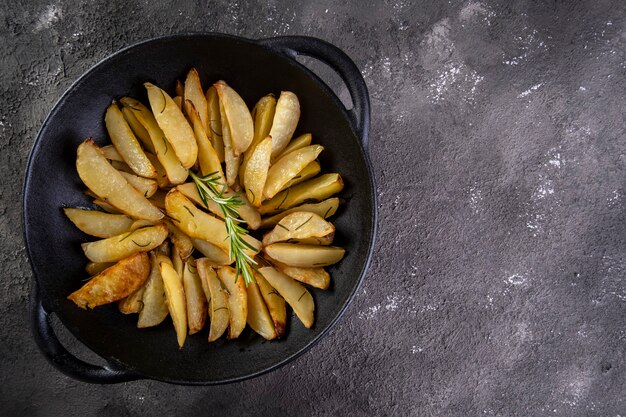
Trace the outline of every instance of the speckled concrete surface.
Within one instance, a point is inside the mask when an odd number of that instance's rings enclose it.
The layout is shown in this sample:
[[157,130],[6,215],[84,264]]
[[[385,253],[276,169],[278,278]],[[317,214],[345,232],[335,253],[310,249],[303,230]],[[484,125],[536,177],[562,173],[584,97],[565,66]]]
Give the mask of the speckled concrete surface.
[[[209,2],[181,2],[180,6],[165,7],[151,1],[10,1],[0,4],[0,175],[4,178],[0,193],[0,262],[0,414],[39,416],[66,415],[281,415],[610,416],[626,415],[626,343],[625,140],[626,4],[619,1],[540,2],[499,0],[427,1]],[[343,320],[319,345],[290,365],[257,379],[222,387],[190,388],[143,381],[111,386],[88,385],[69,379],[52,368],[38,352],[28,328],[27,304],[31,275],[20,232],[20,195],[26,160],[39,126],[58,97],[84,71],[110,53],[144,38],[183,31],[217,31],[251,37],[297,34],[319,36],[343,48],[361,68],[370,89],[372,104],[371,152],[380,195],[379,243],[367,281]],[[97,360],[61,330],[64,342],[80,357]],[[343,97],[347,95],[330,72],[314,64]]]

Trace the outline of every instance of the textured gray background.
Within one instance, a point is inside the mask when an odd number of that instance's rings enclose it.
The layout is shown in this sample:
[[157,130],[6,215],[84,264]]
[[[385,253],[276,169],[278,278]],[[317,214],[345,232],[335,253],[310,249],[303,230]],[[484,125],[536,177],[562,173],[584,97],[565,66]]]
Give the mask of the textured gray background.
[[[0,191],[0,263],[0,415],[283,415],[626,416],[626,284],[625,203],[626,143],[624,135],[626,48],[624,1],[387,1],[245,2],[241,1],[193,2],[164,7],[149,1],[72,2],[67,0],[10,2],[0,4],[0,174],[3,179]],[[367,281],[340,324],[319,345],[293,363],[273,373],[239,384],[205,388],[177,387],[154,382],[136,382],[111,386],[92,386],[69,379],[52,368],[37,351],[28,328],[27,304],[31,275],[22,240],[20,198],[25,163],[37,131],[54,102],[81,73],[111,53],[138,40],[183,31],[218,31],[255,38],[294,33],[322,37],[344,49],[363,71],[372,99],[371,153],[378,184],[380,219],[379,242]],[[96,360],[62,331],[63,340],[80,356]],[[344,98],[347,93],[327,69],[315,65]]]

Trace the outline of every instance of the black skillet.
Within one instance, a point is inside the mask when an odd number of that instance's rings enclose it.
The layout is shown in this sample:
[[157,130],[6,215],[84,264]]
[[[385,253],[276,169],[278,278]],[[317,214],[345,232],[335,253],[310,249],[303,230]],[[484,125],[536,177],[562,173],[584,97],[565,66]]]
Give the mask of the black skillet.
[[[31,152],[24,185],[23,222],[26,245],[34,275],[31,302],[35,340],[44,354],[57,369],[74,378],[93,383],[112,383],[140,379],[152,379],[181,384],[207,385],[231,382],[259,375],[286,363],[309,349],[332,327],[354,296],[364,276],[372,254],[376,225],[376,201],[374,180],[367,152],[370,109],[367,88],[359,70],[346,54],[327,42],[308,37],[282,37],[254,41],[220,34],[190,34],[164,37],[140,43],[114,54],[91,69],[72,85],[55,106],[43,125]],[[347,185],[341,195],[346,203],[333,221],[337,229],[336,243],[347,248],[347,255],[339,264],[331,268],[332,284],[328,291],[312,290],[316,306],[314,327],[306,330],[294,316],[289,319],[287,336],[283,340],[266,342],[247,328],[238,340],[221,340],[208,345],[206,331],[189,337],[184,348],[179,351],[170,319],[153,329],[136,329],[136,316],[123,316],[113,304],[89,311],[81,310],[65,298],[82,284],[86,261],[79,244],[91,239],[76,229],[62,214],[62,207],[91,206],[75,170],[76,147],[86,137],[92,137],[101,145],[107,142],[103,122],[103,112],[113,98],[130,95],[146,102],[142,82],[151,81],[173,92],[175,79],[183,78],[190,67],[197,67],[204,86],[223,78],[238,91],[251,107],[262,95],[288,90],[295,92],[300,99],[302,115],[297,132],[313,132],[315,142],[326,147],[320,158],[324,171],[341,173]],[[342,77],[352,98],[354,108],[347,111],[333,92],[314,74],[294,59],[298,55],[306,55],[326,63]],[[49,322],[52,312],[83,343],[108,362],[105,366],[92,365],[75,357],[60,344]],[[346,356],[350,352],[335,352]]]

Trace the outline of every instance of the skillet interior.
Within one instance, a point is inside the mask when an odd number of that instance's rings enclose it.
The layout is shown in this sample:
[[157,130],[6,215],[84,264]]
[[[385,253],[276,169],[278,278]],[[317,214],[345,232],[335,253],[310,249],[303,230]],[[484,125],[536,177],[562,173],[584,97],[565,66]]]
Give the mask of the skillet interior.
[[[24,197],[24,224],[27,248],[45,309],[56,313],[67,328],[88,347],[107,360],[121,364],[150,378],[173,382],[199,384],[226,382],[258,374],[285,362],[303,351],[325,332],[340,314],[356,289],[368,260],[374,225],[372,186],[364,153],[352,128],[347,113],[327,87],[307,70],[293,60],[252,42],[227,36],[206,34],[163,38],[136,45],[105,60],[87,73],[64,95],[45,122],[31,154]],[[92,311],[82,311],[66,299],[68,294],[79,287],[86,274],[83,269],[86,263],[79,244],[93,239],[81,233],[63,216],[62,207],[91,207],[75,169],[76,147],[86,137],[91,136],[101,145],[107,143],[103,122],[104,110],[113,98],[130,95],[147,103],[142,83],[148,80],[172,92],[175,79],[182,79],[191,66],[198,68],[204,87],[211,81],[224,79],[237,90],[251,107],[262,95],[272,92],[277,95],[283,90],[295,91],[301,102],[302,116],[296,133],[313,132],[315,142],[326,147],[320,158],[324,172],[340,172],[347,184],[341,196],[347,202],[333,220],[337,228],[336,243],[347,248],[347,255],[341,263],[331,268],[332,283],[329,291],[312,290],[316,305],[316,322],[313,329],[304,329],[295,316],[289,319],[287,337],[283,340],[268,343],[247,328],[238,340],[207,343],[207,330],[189,337],[184,348],[179,351],[170,318],[158,327],[140,330],[136,328],[136,315],[124,316],[112,305],[100,307]]]

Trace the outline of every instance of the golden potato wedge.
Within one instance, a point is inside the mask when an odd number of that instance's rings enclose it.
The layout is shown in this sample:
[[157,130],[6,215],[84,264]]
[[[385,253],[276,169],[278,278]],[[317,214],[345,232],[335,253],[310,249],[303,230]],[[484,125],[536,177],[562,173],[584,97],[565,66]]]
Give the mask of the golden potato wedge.
[[267,246],[274,243],[287,241],[291,239],[297,239],[316,238],[325,236],[334,233],[335,227],[329,222],[325,220],[320,216],[314,213],[306,212],[295,212],[288,215],[281,220],[272,231],[266,234],[263,239],[263,245]]
[[156,225],[156,223],[147,220],[141,219],[133,222],[132,226],[131,224],[130,232],[135,231],[135,230]]
[[197,270],[194,259],[189,257],[185,263],[183,275],[183,283],[186,299],[187,316],[189,332],[190,335],[198,332],[203,328],[206,320],[207,310],[207,302]]
[[143,83],[147,90],[151,108],[157,122],[184,168],[190,168],[196,161],[198,149],[193,131],[186,119],[181,110],[167,93],[158,87],[150,83]]
[[135,173],[143,177],[150,178],[156,178],[157,171],[146,156],[141,146],[116,103],[112,103],[106,110],[105,119],[105,126],[112,142],[119,154],[132,170]]
[[179,96],[184,97],[184,87],[183,83],[179,80],[177,79],[175,83],[175,92],[176,96]]
[[211,319],[208,341],[212,342],[218,339],[225,332],[229,325],[229,319],[230,315],[229,308],[229,295],[222,287],[215,271],[204,257],[196,261],[199,277],[204,281],[210,292],[210,303],[209,308]]
[[[142,143],[145,148],[150,152],[154,154],[155,150],[147,130],[145,128],[139,121],[135,116],[133,112],[129,107],[123,106],[121,110],[126,121],[135,135]],[[151,161],[154,166],[154,163],[151,159]]]
[[171,250],[170,253],[170,257],[172,261],[172,265],[174,269],[180,278],[183,279],[184,262],[183,261],[176,250]]
[[258,210],[262,214],[274,214],[282,210],[290,208],[307,202],[318,201],[325,199],[341,191],[344,185],[342,178],[339,174],[325,174],[294,186],[277,194],[271,199],[264,202]]
[[194,133],[198,147],[198,161],[201,175],[204,176],[211,174],[225,179],[219,158],[212,145],[208,137],[199,115],[191,101],[186,101],[185,104],[186,112],[189,116],[193,127]]
[[273,227],[283,218],[289,214],[298,211],[304,211],[316,213],[325,219],[335,214],[339,206],[339,199],[335,197],[336,198],[330,198],[319,203],[310,203],[297,206],[279,213],[273,216],[264,218],[261,221],[260,228],[268,228]]
[[314,321],[314,301],[308,290],[298,282],[281,272],[271,267],[263,267],[258,270],[264,277],[268,281],[293,309],[297,316],[306,328],[311,328]]
[[155,151],[156,156],[166,172],[169,182],[173,184],[179,184],[184,182],[188,176],[188,172],[172,149],[172,145],[168,141],[164,133],[160,127],[151,111],[141,103],[128,97],[125,97],[120,100],[123,105],[131,109],[138,120],[148,132]]
[[121,172],[127,173],[130,174],[134,174],[133,170],[126,163],[122,161],[111,160],[110,163],[115,169]]
[[300,106],[298,98],[293,92],[282,91],[277,102],[271,130],[269,134],[273,139],[273,145],[272,158],[273,160],[286,148],[294,133],[300,117]]
[[309,268],[295,267],[287,265],[274,261],[275,267],[285,274],[298,281],[320,289],[327,289],[330,283],[330,276],[326,270],[321,267]]
[[146,253],[136,253],[124,259],[95,276],[81,288],[68,296],[68,299],[72,301],[79,307],[85,309],[88,307],[92,309],[98,306],[106,304],[123,299],[141,287],[147,280],[150,270],[150,262]]
[[119,311],[123,314],[130,314],[139,313],[143,307],[143,303],[142,298],[145,291],[145,284],[134,292],[125,298],[118,301],[118,307]]
[[127,181],[133,187],[147,198],[151,197],[158,190],[158,185],[156,181],[151,179],[140,177],[136,175],[119,171],[122,175]]
[[182,111],[183,111],[183,97],[178,95],[172,98],[172,99],[175,105]]
[[242,181],[245,177],[245,171],[248,163],[258,144],[266,138],[269,134],[274,115],[276,104],[276,99],[272,93],[261,98],[253,108],[252,115],[254,122],[254,134],[252,142],[249,147],[245,152],[240,168],[239,177]]
[[75,208],[64,208],[63,211],[70,221],[79,229],[86,234],[102,238],[106,238],[121,234],[129,231],[134,220],[128,216],[105,213],[100,211],[92,210],[87,210]]
[[216,89],[212,86],[207,91],[205,96],[207,100],[209,119],[209,127],[206,131],[217,154],[219,158],[220,162],[224,162],[224,146],[222,134],[221,119],[220,112],[219,97]]
[[191,238],[181,231],[179,228],[175,226],[173,222],[166,218],[165,223],[168,229],[168,236],[180,258],[183,260],[185,260],[190,257],[193,252],[194,248]]
[[240,157],[236,156],[234,152],[230,128],[223,105],[223,103],[220,98],[220,109],[222,132],[222,138],[224,145],[224,158],[226,171],[225,173],[228,186],[233,186],[237,179],[240,161]]
[[[190,101],[197,112],[201,121],[202,127],[206,133],[209,129],[209,116],[208,105],[206,97],[201,86],[199,75],[196,69],[192,68],[188,73],[184,85],[184,102]],[[186,114],[191,118],[189,113]]]
[[83,183],[99,197],[127,214],[137,218],[156,221],[163,217],[163,213],[151,204],[143,195],[130,185],[127,181],[106,159],[91,138],[87,139],[78,148],[78,154],[76,162],[78,173]]
[[228,303],[230,313],[229,320],[229,331],[228,338],[233,339],[237,338],[246,326],[247,315],[248,311],[247,298],[247,292],[243,277],[236,277],[235,269],[227,266],[217,268],[217,274],[222,284],[229,294]]
[[107,213],[111,214],[115,214],[120,215],[118,214],[123,214],[122,211],[113,206],[105,201],[99,199],[95,199],[94,198],[93,203],[94,204],[106,211]]
[[88,259],[93,262],[111,262],[118,261],[139,252],[144,252],[153,249],[161,244],[167,237],[167,227],[162,223],[151,227],[146,227],[133,231],[112,237],[93,242],[85,243],[81,245],[84,252]]
[[103,154],[108,160],[113,161],[124,162],[124,161],[121,156],[113,145],[107,145],[100,148]]
[[319,145],[312,145],[291,152],[275,162],[271,167],[268,172],[264,190],[264,197],[268,199],[273,197],[290,181],[295,177],[310,163],[314,161],[324,148]]
[[89,262],[85,268],[85,271],[91,276],[97,275],[106,269],[114,265],[116,263],[111,262],[99,263],[93,262]]
[[165,196],[167,195],[167,191],[163,190],[157,190],[154,195],[152,195],[149,199],[149,200],[152,204],[158,208],[163,211],[165,211]]
[[[246,104],[239,94],[234,89],[227,85],[224,81],[220,80],[214,86],[219,96],[220,103],[225,113],[234,157],[237,157],[247,150],[253,140],[254,134],[254,124],[249,110]],[[224,122],[222,119],[222,127],[224,130]]]
[[312,136],[309,132],[301,135],[296,138],[291,140],[285,148],[276,158],[277,161],[287,154],[291,152],[302,148],[311,145],[312,140]]
[[[250,229],[254,230],[258,229],[261,223],[260,213],[254,208],[245,196],[241,193],[227,189],[224,193],[224,197],[238,196],[244,204],[236,208],[236,210],[240,218],[247,224]],[[187,183],[177,186],[177,189],[183,193],[188,198],[194,202],[198,206],[205,208],[205,206],[198,193],[195,183]],[[218,204],[211,200],[208,200],[208,210],[215,215],[223,219],[224,216]]]
[[295,237],[284,242],[288,243],[295,243],[307,245],[321,245],[326,246],[331,245],[334,239],[334,232],[327,235],[320,237],[316,237],[297,239]]
[[169,262],[161,262],[159,265],[161,276],[163,280],[167,303],[168,308],[175,328],[179,347],[182,348],[187,336],[187,316],[185,292],[183,286],[182,280]]
[[301,171],[281,188],[279,191],[282,191],[295,185],[314,177],[320,173],[321,169],[320,163],[316,161],[312,161]]
[[[157,176],[155,179],[159,188],[164,188],[169,186],[170,184],[168,177],[167,172],[155,154],[150,153],[146,153],[146,155],[150,160],[155,168],[157,172]],[[182,165],[181,168],[182,170]]]
[[253,281],[247,286],[247,297],[248,307],[247,322],[253,330],[267,340],[272,340],[276,338],[277,334],[273,322],[266,305],[263,299],[257,283]]
[[226,251],[219,247],[211,243],[204,240],[192,238],[192,242],[194,247],[201,253],[206,257],[207,261],[210,261],[212,266],[220,266],[229,265],[233,263],[235,259],[231,259]]
[[248,161],[243,180],[247,197],[253,206],[259,207],[263,200],[263,194],[270,167],[270,162],[272,147],[272,137],[268,136],[256,146],[254,151]]
[[279,338],[285,335],[286,327],[286,304],[285,300],[269,283],[262,274],[255,272],[255,281],[258,285],[262,296],[265,302],[271,317],[273,321],[275,330],[278,338]]
[[345,253],[344,249],[340,247],[329,246],[307,245],[284,243],[275,243],[268,246],[264,247],[264,252],[272,259],[290,266],[309,268],[326,266],[334,264],[340,261],[343,257]]
[[[152,327],[162,323],[169,314],[165,292],[164,283],[160,271],[159,264],[163,262],[171,262],[166,254],[160,253],[157,254],[151,253],[151,271],[148,279],[145,285],[145,290],[143,294],[142,301],[143,307],[139,313],[137,328],[143,328]],[[163,245],[167,248],[167,244]]]
[[168,215],[182,231],[190,237],[205,240],[217,246],[226,251],[229,251],[229,240],[225,225],[223,221],[204,212],[199,209],[177,189],[172,189],[167,195],[165,200],[166,210]]

